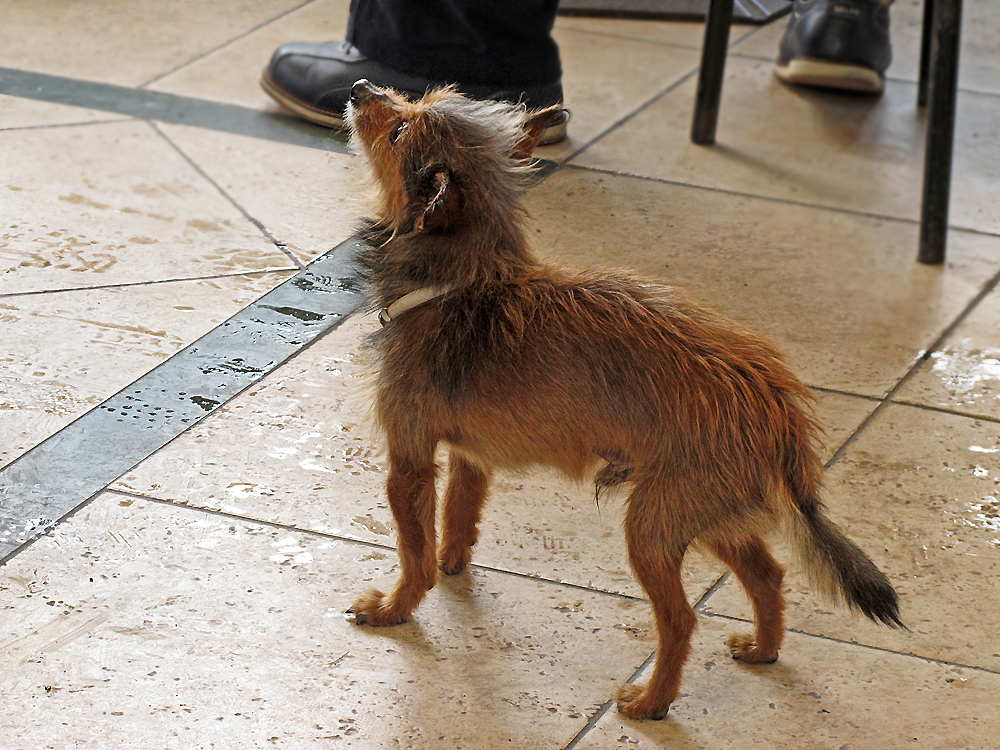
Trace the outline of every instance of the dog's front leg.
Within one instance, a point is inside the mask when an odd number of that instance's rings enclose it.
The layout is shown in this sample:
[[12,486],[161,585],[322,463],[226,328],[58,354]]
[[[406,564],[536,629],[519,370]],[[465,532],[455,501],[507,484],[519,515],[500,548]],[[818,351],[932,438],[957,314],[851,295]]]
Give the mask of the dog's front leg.
[[388,499],[397,527],[397,549],[402,573],[394,589],[388,595],[372,588],[356,600],[349,611],[354,615],[356,623],[383,626],[399,624],[409,620],[411,613],[435,582],[437,573],[435,519],[436,492],[435,487],[436,466],[432,462],[416,464],[410,461],[395,459],[390,454],[390,469],[387,484]]
[[443,504],[443,523],[440,553],[440,566],[443,574],[454,575],[465,569],[471,559],[472,547],[477,541],[477,528],[490,477],[489,473],[452,451],[449,458],[449,477]]

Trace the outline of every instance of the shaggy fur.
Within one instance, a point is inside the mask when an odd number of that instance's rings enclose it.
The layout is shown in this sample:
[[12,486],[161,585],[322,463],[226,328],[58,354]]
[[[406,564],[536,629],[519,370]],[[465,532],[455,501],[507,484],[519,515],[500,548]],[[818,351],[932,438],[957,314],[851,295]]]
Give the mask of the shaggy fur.
[[[370,249],[360,258],[379,309],[420,287],[449,286],[452,291],[397,317],[373,337],[378,359],[374,410],[389,453],[388,499],[397,524],[401,577],[392,592],[367,591],[351,607],[357,623],[381,626],[405,622],[439,573],[456,574],[468,565],[490,479],[495,471],[545,463],[577,479],[595,473],[598,487],[629,483],[625,531],[631,564],[653,607],[659,636],[658,659],[648,686],[625,685],[618,694],[618,709],[632,718],[662,718],[676,697],[696,618],[680,583],[684,552],[696,541],[731,567],[749,595],[755,611],[755,631],[728,640],[734,657],[749,663],[774,662],[782,639],[782,571],[761,537],[786,518],[815,582],[876,621],[899,627],[897,596],[886,577],[824,514],[819,495],[821,466],[812,444],[816,427],[806,407],[811,395],[784,365],[774,347],[760,336],[692,302],[673,289],[616,273],[575,272],[542,264],[533,257],[524,232],[519,201],[535,141],[557,108],[531,114],[508,104],[471,101],[447,89],[430,92],[416,103],[359,81],[348,114],[354,146],[367,157],[380,192],[375,216],[364,229]],[[435,536],[435,452],[442,440],[450,450],[440,546]]]

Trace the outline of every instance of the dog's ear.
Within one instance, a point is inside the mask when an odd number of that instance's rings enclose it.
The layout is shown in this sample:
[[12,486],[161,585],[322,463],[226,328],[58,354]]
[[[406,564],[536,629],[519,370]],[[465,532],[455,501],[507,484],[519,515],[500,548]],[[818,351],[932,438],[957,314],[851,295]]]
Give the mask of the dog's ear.
[[560,122],[568,121],[569,113],[560,105],[554,105],[545,109],[528,113],[522,125],[522,134],[513,149],[511,156],[515,161],[526,161],[530,158],[542,135],[547,128]]
[[443,167],[429,174],[425,184],[427,188],[421,192],[421,199],[422,211],[414,223],[413,231],[425,233],[439,231],[447,231],[457,220],[461,205],[459,192],[448,170]]

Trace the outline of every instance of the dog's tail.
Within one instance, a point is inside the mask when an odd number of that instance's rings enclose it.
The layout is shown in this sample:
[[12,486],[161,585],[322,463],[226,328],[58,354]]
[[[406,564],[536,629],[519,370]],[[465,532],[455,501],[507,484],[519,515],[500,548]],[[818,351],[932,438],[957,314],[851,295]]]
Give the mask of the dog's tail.
[[792,537],[811,581],[823,592],[835,600],[844,600],[850,608],[859,611],[872,620],[893,627],[905,627],[899,615],[898,597],[887,577],[861,549],[845,535],[843,531],[824,514],[824,506],[816,497],[818,482],[807,478],[809,473],[789,467],[787,482],[793,505]]

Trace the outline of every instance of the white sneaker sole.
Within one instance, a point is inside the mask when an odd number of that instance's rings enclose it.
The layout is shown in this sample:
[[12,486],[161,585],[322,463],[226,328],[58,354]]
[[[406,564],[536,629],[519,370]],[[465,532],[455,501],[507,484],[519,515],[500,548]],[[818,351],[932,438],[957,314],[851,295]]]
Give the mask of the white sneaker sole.
[[775,74],[786,83],[833,88],[872,93],[881,93],[884,88],[884,77],[876,71],[866,67],[844,63],[838,63],[806,58],[796,58],[787,63],[778,62],[775,66]]

